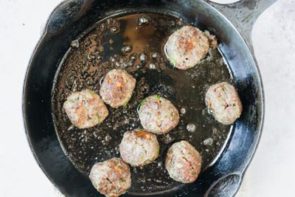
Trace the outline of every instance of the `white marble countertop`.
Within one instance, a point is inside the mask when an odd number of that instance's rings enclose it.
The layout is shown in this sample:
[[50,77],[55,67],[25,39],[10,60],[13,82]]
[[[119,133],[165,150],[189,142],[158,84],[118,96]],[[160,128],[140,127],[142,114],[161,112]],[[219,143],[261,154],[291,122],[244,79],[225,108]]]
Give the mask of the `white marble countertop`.
[[[253,40],[255,52],[263,78],[266,98],[266,113],[264,131],[258,150],[246,174],[241,188],[237,197],[290,197],[295,196],[295,159],[294,155],[295,149],[295,128],[293,124],[295,120],[295,6],[295,0],[280,0],[260,16],[254,27],[253,34]],[[0,88],[2,92],[0,98],[0,120],[1,124],[0,151],[0,197],[17,197],[22,196],[37,197],[42,196],[47,197],[60,196],[38,166],[31,153],[24,132],[21,111],[21,98],[23,81],[27,65],[31,54],[41,34],[42,29],[49,14],[61,0],[0,0]]]

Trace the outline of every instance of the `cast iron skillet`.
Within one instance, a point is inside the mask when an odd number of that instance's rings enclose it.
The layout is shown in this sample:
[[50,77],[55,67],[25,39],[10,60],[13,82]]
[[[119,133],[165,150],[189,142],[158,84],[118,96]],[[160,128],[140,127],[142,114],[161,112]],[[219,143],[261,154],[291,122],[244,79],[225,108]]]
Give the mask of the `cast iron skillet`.
[[[25,79],[23,97],[23,110],[24,120],[27,137],[33,153],[40,166],[48,177],[61,192],[67,196],[88,197],[100,195],[92,186],[89,180],[75,169],[62,150],[55,132],[51,112],[51,92],[54,77],[60,62],[71,42],[82,32],[97,21],[110,15],[131,10],[136,11],[160,11],[166,10],[178,13],[190,21],[197,20],[215,34],[221,43],[220,48],[230,67],[234,77],[235,83],[241,98],[244,109],[242,117],[235,123],[231,137],[223,152],[216,163],[204,172],[195,183],[183,186],[179,190],[166,192],[152,196],[234,196],[239,188],[243,175],[253,156],[258,143],[261,132],[264,114],[264,103],[262,82],[253,53],[250,37],[251,28],[259,14],[276,0],[246,0],[226,6],[210,3],[200,0],[175,0],[171,1],[165,0],[111,0],[105,1],[83,0],[69,0],[60,4],[49,17],[45,30],[32,56]],[[133,196],[128,193],[124,196]]]

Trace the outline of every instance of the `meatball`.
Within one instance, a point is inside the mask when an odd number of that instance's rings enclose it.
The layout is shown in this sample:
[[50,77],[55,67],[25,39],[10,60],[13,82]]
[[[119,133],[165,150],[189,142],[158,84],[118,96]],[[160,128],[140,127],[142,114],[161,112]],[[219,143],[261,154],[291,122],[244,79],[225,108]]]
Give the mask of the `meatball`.
[[167,153],[165,164],[165,166],[167,170],[170,177],[176,181],[183,183],[190,183],[194,182],[197,178],[201,170],[201,167],[202,159],[200,154],[189,142],[185,141],[179,141],[181,142],[174,143],[169,149]]
[[139,108],[138,113],[141,124],[142,124],[143,128],[150,132],[157,134],[164,134],[168,132],[177,126],[179,122],[179,113],[175,106],[168,100],[157,95],[153,95],[148,97],[143,100]]
[[109,113],[107,108],[101,99],[99,95],[92,91],[87,89],[86,89],[79,92],[75,92],[68,96],[67,99],[63,105],[63,107],[66,113],[72,124],[79,128],[89,128],[101,123],[102,123]]
[[104,195],[108,197],[117,197],[123,194],[130,188],[131,184],[131,175],[129,166],[123,162],[120,158],[112,158],[112,159],[105,161],[97,163],[91,169],[89,177],[93,185],[96,189],[99,192]]
[[127,104],[131,97],[136,84],[136,80],[129,74],[125,71],[120,69],[113,69],[107,73],[104,79],[100,89],[100,94],[105,103],[109,104],[111,107],[116,108],[123,106]]
[[206,94],[205,99],[206,104],[209,110],[217,121],[225,125],[229,125],[235,122],[240,116],[242,112],[242,105],[240,99],[236,90],[232,85],[226,82],[223,82],[210,86]]
[[159,155],[159,149],[160,149],[158,141],[156,136],[155,135],[150,133],[143,130],[136,130],[138,131],[125,132],[123,138],[119,147],[120,151],[121,157],[125,162],[130,164],[132,166],[142,166],[150,163],[156,159]]
[[178,30],[173,33],[168,39],[165,45],[164,49],[167,57],[170,62],[174,66],[179,69],[184,70],[194,67],[198,63],[206,56],[209,51],[210,45],[214,48],[216,47],[217,43],[215,36],[213,36],[208,32],[205,33],[195,27],[191,26],[184,26]]

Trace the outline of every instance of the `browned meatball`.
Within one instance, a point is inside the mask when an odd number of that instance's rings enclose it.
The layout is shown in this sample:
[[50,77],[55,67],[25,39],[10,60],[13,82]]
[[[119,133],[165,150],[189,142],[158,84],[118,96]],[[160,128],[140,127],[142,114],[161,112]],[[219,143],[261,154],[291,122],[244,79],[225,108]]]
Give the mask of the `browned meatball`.
[[133,166],[142,166],[150,163],[155,160],[158,156],[160,147],[156,136],[155,135],[150,133],[143,130],[136,130],[138,131],[125,132],[119,148],[122,159],[127,163],[128,163]]
[[123,162],[120,158],[112,158],[112,159],[102,162],[96,163],[91,169],[89,177],[93,185],[97,190],[99,192],[104,195],[108,197],[117,197],[123,194],[130,188],[131,184],[131,176],[129,166]]
[[242,112],[242,105],[238,94],[235,88],[230,84],[226,82],[223,82],[210,86],[206,94],[205,99],[206,104],[208,108],[213,115],[216,120],[221,123],[227,125],[234,123],[240,116]]
[[184,183],[190,183],[194,182],[197,178],[201,170],[201,166],[202,160],[201,156],[199,153],[189,142],[185,141],[179,141],[181,142],[174,143],[169,149],[167,153],[165,164],[165,166],[171,178],[175,180],[176,181]]
[[79,92],[75,92],[68,96],[67,99],[64,104],[63,107],[72,124],[79,128],[87,128],[92,127],[104,121],[104,120],[108,115],[109,113],[107,108],[99,96],[94,92],[90,90],[86,89]]
[[190,26],[184,26],[178,30],[173,33],[168,39],[165,45],[165,52],[168,59],[175,67],[179,69],[184,70],[194,67],[198,63],[206,56],[209,51],[210,46],[215,49],[217,42],[214,35],[213,37],[209,32],[204,33],[196,27]]
[[111,107],[116,108],[126,105],[129,101],[131,97],[136,84],[136,80],[129,74],[125,71],[120,69],[113,69],[107,73],[104,79],[100,89],[100,94],[105,103],[109,104]]
[[144,129],[145,129],[150,132],[157,134],[163,134],[168,132],[177,126],[179,122],[179,113],[175,106],[168,100],[164,98],[157,95],[153,95],[148,97],[143,100],[138,111],[139,117],[139,118]]

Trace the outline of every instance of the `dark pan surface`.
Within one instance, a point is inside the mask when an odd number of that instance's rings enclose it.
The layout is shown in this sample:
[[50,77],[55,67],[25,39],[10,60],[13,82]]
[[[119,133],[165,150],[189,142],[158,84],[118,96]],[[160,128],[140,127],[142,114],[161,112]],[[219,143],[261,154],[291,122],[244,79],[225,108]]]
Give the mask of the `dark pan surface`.
[[[103,161],[115,157],[119,157],[118,147],[125,131],[141,128],[137,113],[137,109],[143,99],[149,95],[158,94],[172,101],[179,110],[183,108],[186,112],[182,114],[180,124],[168,134],[157,136],[161,146],[160,157],[154,162],[141,168],[132,168],[132,186],[128,192],[142,194],[153,192],[162,192],[176,188],[183,185],[172,180],[165,170],[164,163],[167,150],[175,141],[187,140],[199,150],[203,159],[203,170],[216,160],[229,135],[231,126],[225,126],[216,122],[208,112],[204,102],[204,96],[208,86],[221,81],[231,81],[231,77],[227,66],[217,49],[210,51],[209,55],[195,68],[184,71],[173,68],[165,58],[163,47],[168,36],[180,27],[186,24],[185,20],[169,15],[142,13],[114,17],[103,20],[97,23],[89,33],[83,33],[83,37],[73,42],[71,47],[65,57],[57,74],[53,90],[53,111],[57,133],[67,155],[78,169],[87,176],[92,166],[96,162]],[[102,124],[89,129],[79,129],[72,126],[62,107],[68,95],[75,91],[80,91],[86,88],[99,92],[100,82],[108,71],[115,68],[125,69],[137,79],[137,85],[132,98],[127,106],[116,109],[109,108],[110,115]],[[138,25],[139,18],[149,19],[149,24]],[[123,54],[121,50],[125,45],[132,48],[131,52]],[[195,131],[190,131],[186,128],[188,124],[196,126]],[[147,57],[144,62],[139,59],[143,54]],[[157,69],[151,69],[149,64],[154,64]]]
[[[70,0],[58,6],[50,17],[46,25],[45,31],[32,56],[28,69],[24,85],[23,104],[24,122],[29,143],[37,161],[50,180],[67,196],[76,197],[87,197],[100,196],[92,186],[88,178],[79,171],[75,167],[65,154],[61,147],[55,132],[52,116],[51,99],[51,94],[54,78],[61,61],[71,44],[79,35],[96,22],[108,16],[126,12],[153,12],[170,13],[185,18],[187,22],[208,30],[217,36],[220,43],[220,50],[229,65],[233,78],[233,82],[237,88],[243,104],[244,110],[242,116],[232,128],[232,134],[218,160],[204,171],[196,182],[192,184],[184,185],[176,190],[169,191],[158,195],[149,193],[153,196],[187,196],[191,197],[208,196],[231,196],[236,193],[242,178],[243,174],[253,155],[261,132],[263,117],[263,94],[261,81],[254,58],[240,35],[227,19],[202,0],[175,0],[171,1],[161,0],[154,1],[150,0],[113,0],[105,1],[83,0]],[[124,196],[138,196],[140,195],[128,193]]]

